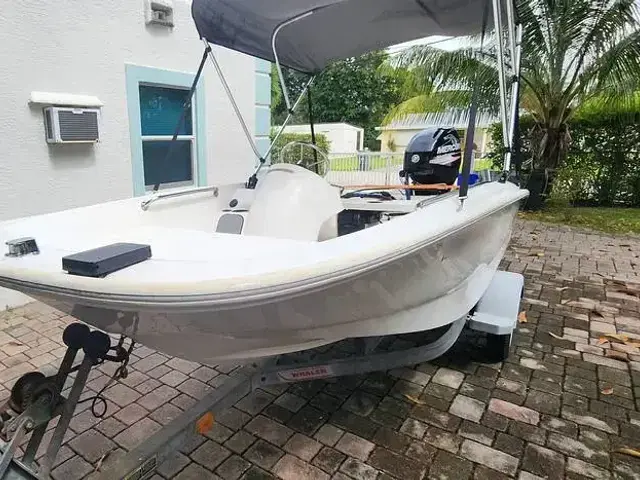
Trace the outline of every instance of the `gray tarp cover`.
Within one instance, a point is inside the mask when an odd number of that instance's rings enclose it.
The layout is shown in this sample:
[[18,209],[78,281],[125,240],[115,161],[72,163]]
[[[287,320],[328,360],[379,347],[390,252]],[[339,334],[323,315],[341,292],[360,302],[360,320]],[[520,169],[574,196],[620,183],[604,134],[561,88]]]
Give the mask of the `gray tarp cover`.
[[[284,27],[277,36],[276,48],[281,64],[297,70],[310,73],[320,72],[331,61],[351,57],[399,43],[433,35],[464,35],[481,31],[483,14],[487,0],[192,0],[192,14],[200,36],[212,43],[274,62],[271,43],[272,34],[279,24],[298,15],[313,10],[313,14]],[[492,11],[489,5],[489,25],[492,25]]]

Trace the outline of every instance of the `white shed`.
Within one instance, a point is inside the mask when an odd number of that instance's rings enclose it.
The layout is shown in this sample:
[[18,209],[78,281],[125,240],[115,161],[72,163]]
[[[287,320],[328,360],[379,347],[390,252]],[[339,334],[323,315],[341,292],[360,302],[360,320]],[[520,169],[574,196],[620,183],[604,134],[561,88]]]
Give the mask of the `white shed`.
[[[0,219],[4,220],[145,194],[154,182],[160,180],[168,187],[186,185],[203,185],[226,181],[245,181],[257,162],[212,65],[207,63],[179,141],[175,161],[167,168],[162,161],[179,116],[180,108],[197,70],[204,48],[192,20],[190,0],[113,0],[109,2],[58,0],[54,2],[19,1],[3,3],[0,57],[0,144]],[[264,152],[270,129],[270,63],[222,48],[213,47],[250,130]],[[72,119],[99,136],[98,143],[49,143],[45,138],[45,108],[51,106],[68,108],[48,113],[57,121]],[[27,298],[0,288],[0,308],[21,303]]]
[[[385,153],[393,152],[402,154],[413,136],[426,128],[433,127],[450,127],[455,128],[464,133],[468,127],[469,111],[453,109],[444,112],[436,113],[410,114],[388,124],[376,128],[380,133],[377,139],[381,141],[381,151]],[[481,157],[489,148],[491,139],[489,127],[500,120],[495,116],[479,113],[476,119],[476,125],[474,139],[477,148],[475,153]]]
[[[363,150],[364,129],[347,123],[314,123],[314,129],[316,134],[324,134],[330,143],[329,154],[352,154]],[[302,124],[300,125],[288,125],[285,129],[285,133],[302,133],[311,134],[310,124]]]

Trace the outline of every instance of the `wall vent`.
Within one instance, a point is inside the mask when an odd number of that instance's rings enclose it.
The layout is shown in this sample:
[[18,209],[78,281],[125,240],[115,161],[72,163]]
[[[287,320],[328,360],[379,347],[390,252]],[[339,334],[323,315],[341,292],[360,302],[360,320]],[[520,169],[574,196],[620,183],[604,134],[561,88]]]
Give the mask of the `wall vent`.
[[172,0],[145,0],[145,20],[146,24],[155,24],[170,27],[174,27],[174,14]]
[[46,140],[49,143],[94,143],[99,141],[99,130],[100,113],[98,109],[88,108],[46,107],[44,110],[44,116]]

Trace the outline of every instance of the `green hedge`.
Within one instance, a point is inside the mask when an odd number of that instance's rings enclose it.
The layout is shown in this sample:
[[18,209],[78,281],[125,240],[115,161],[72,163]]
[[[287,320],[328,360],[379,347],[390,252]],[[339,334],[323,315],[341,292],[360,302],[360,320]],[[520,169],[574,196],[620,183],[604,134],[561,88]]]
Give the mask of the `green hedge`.
[[[574,205],[593,206],[617,206],[640,207],[640,114],[622,117],[600,113],[573,120],[569,126],[571,141],[566,161],[555,173],[551,198],[568,202]],[[530,118],[521,117],[522,158],[525,165],[524,173],[531,169],[525,166],[531,158],[531,145],[530,138],[533,122]],[[498,152],[502,141],[501,125],[497,124],[491,130],[493,142],[491,155],[495,164],[500,165],[502,161]]]
[[[287,149],[282,159],[281,154],[282,149],[290,142],[302,142],[311,144],[311,134],[287,133],[283,133],[278,139],[272,150],[271,157],[273,163],[298,163],[302,158],[302,164],[306,166],[314,165],[315,161],[314,149],[310,147],[306,147],[294,146]],[[328,155],[330,147],[330,143],[324,134],[316,134],[316,146],[323,152]],[[325,174],[325,165],[320,163],[318,173]],[[270,138],[272,142],[276,132],[274,128],[271,133]],[[318,161],[322,162],[322,157],[318,154]]]

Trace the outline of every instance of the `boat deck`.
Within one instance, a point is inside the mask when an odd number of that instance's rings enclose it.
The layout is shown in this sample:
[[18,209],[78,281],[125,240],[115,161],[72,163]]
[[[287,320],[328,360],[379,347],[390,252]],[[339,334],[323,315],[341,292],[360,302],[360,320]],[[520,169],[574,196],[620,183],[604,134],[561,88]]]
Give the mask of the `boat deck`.
[[406,200],[394,200],[390,201],[384,200],[379,200],[368,198],[357,198],[345,198],[341,200],[346,210],[374,211],[403,214],[410,213],[416,210],[418,206],[424,199],[424,197],[417,197],[416,199]]
[[[342,198],[345,208],[405,214],[415,211],[416,221],[404,218],[377,226],[374,233],[364,231],[321,242],[295,240],[262,236],[221,234],[199,228],[152,222],[154,215],[170,207],[169,203],[156,205],[158,212],[151,209],[145,213],[135,203],[135,211],[150,223],[140,224],[130,219],[129,223],[121,225],[117,216],[91,227],[84,222],[95,221],[96,216],[84,210],[82,219],[72,211],[61,212],[43,217],[32,217],[0,225],[0,242],[25,237],[35,237],[40,249],[40,255],[20,257],[0,257],[0,280],[5,276],[12,281],[39,284],[75,291],[94,291],[125,296],[138,295],[160,296],[193,294],[224,295],[242,285],[242,291],[278,288],[285,283],[311,282],[322,276],[333,276],[336,272],[384,261],[433,238],[444,236],[519,201],[527,194],[513,185],[493,182],[470,190],[468,203],[460,210],[455,192],[431,197],[416,196],[412,199],[381,202],[365,198]],[[116,242],[138,243],[151,246],[152,255],[149,260],[114,273],[97,281],[83,277],[66,275],[61,269],[61,260],[64,256],[107,245]],[[428,217],[430,222],[419,220]]]
[[[345,479],[355,472],[363,472],[370,478],[504,478],[580,477],[578,470],[606,478],[639,478],[640,462],[635,457],[615,452],[619,446],[636,446],[640,404],[638,354],[621,344],[587,345],[598,342],[604,323],[624,334],[638,336],[640,323],[638,299],[621,292],[620,282],[637,289],[639,241],[519,220],[503,266],[510,270],[528,272],[523,306],[529,322],[519,324],[512,356],[507,364],[488,364],[472,356],[480,336],[468,331],[444,358],[409,368],[329,381],[313,381],[285,387],[268,387],[251,393],[218,419],[208,437],[200,437],[181,449],[163,465],[154,480],[290,478]],[[88,402],[79,406],[53,472],[54,479],[75,480],[91,477],[101,460],[102,469],[116,461],[130,448],[228,378],[231,367],[212,368],[170,357],[139,346],[130,365],[128,380],[107,390],[109,410],[103,421],[92,418]],[[69,319],[41,304],[36,303],[0,314],[0,395],[5,397],[18,376],[32,368],[51,373],[62,355],[61,330]],[[95,393],[113,372],[114,364],[105,364],[93,373],[88,387]],[[593,307],[603,308],[604,319],[587,314]],[[387,340],[395,349],[408,339]],[[610,387],[612,394],[600,393]]]

